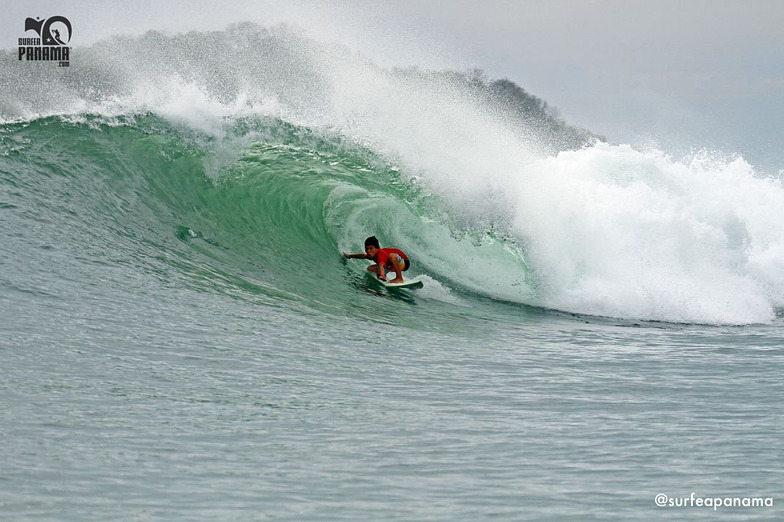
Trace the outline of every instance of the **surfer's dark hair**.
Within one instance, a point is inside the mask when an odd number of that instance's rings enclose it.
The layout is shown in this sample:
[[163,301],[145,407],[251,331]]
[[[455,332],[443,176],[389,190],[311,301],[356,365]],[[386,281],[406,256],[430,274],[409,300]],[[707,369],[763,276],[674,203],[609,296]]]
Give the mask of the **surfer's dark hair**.
[[369,246],[375,246],[376,248],[380,248],[380,245],[378,240],[375,236],[371,236],[366,239],[364,243],[366,249]]

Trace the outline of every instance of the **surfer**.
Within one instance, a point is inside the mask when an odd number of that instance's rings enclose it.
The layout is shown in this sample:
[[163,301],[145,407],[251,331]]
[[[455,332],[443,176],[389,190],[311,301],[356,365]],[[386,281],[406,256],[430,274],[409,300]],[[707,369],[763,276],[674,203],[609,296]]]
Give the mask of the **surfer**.
[[387,271],[394,271],[396,276],[390,283],[403,283],[402,271],[406,270],[410,267],[410,263],[405,253],[398,249],[392,248],[381,248],[378,240],[374,235],[365,239],[365,253],[349,254],[343,252],[343,256],[347,258],[362,258],[374,261],[377,264],[368,266],[367,270],[376,274],[380,279],[385,280]]

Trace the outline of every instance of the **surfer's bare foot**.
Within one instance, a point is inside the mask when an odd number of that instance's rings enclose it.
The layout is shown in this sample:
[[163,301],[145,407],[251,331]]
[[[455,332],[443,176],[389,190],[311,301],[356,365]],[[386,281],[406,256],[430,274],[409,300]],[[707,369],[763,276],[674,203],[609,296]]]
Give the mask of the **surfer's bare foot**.
[[390,281],[388,282],[390,283],[403,283],[404,281],[402,277],[397,277]]

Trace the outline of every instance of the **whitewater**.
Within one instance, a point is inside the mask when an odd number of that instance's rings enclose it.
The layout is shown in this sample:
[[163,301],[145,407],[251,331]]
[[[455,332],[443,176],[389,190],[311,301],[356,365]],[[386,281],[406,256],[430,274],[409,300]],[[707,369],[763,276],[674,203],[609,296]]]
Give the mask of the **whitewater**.
[[[784,284],[784,187],[781,176],[765,174],[731,151],[696,151],[687,157],[605,141],[586,132],[580,146],[478,94],[489,81],[477,75],[380,67],[357,50],[311,40],[297,29],[239,24],[220,31],[116,37],[74,51],[70,70],[4,60],[0,67],[0,211],[2,226],[0,389],[4,471],[0,507],[14,519],[417,519],[651,519],[668,514],[653,503],[655,494],[780,495],[782,388]],[[389,293],[367,282],[364,262],[343,260],[340,251],[358,252],[370,234],[407,253],[424,289]],[[727,519],[775,517],[779,508],[722,512]],[[712,518],[713,511],[696,511],[689,516]]]

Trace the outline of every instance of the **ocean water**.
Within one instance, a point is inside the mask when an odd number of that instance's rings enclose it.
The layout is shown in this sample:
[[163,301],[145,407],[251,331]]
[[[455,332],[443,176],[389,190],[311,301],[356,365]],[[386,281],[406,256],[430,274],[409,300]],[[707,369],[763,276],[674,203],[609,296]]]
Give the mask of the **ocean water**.
[[[441,78],[385,70],[339,48],[317,44],[291,31],[244,25],[213,33],[116,39],[76,51],[85,62],[67,71],[3,66],[0,135],[0,310],[0,513],[12,520],[527,520],[782,519],[784,469],[784,323],[784,189],[781,179],[763,175],[741,158],[703,151],[688,158],[605,143],[552,155],[507,119]],[[359,251],[368,234],[406,251],[426,285],[417,291],[385,291],[366,278],[364,261],[342,259],[340,251]],[[774,499],[762,507],[657,507],[654,496],[687,497]],[[161,44],[183,59],[166,68],[149,58]],[[190,55],[195,41],[215,52]]]

